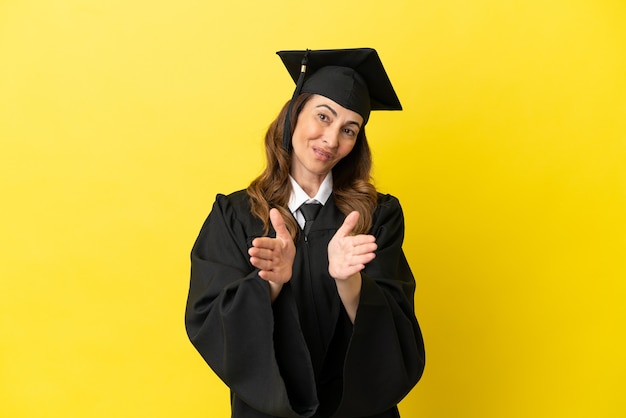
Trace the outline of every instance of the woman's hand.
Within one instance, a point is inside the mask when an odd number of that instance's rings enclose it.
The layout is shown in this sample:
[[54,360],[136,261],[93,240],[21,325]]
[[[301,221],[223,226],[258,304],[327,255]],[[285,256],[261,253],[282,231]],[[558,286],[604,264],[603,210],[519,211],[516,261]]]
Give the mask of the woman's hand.
[[343,224],[337,231],[329,243],[328,248],[329,272],[331,276],[336,280],[346,280],[352,277],[364,269],[366,264],[372,261],[375,257],[375,251],[377,247],[374,235],[350,235],[356,225],[359,217],[359,213],[353,210],[345,219]]
[[252,247],[249,248],[250,261],[252,265],[260,270],[258,274],[262,279],[269,282],[272,301],[278,296],[283,284],[287,282],[291,279],[293,262],[295,257],[295,246],[287,229],[283,218],[277,209],[273,208],[270,211],[270,220],[276,233],[276,238],[265,237],[255,238],[252,242]]
[[329,273],[335,280],[340,298],[352,323],[355,321],[359,304],[362,281],[361,272],[367,263],[371,262],[375,257],[377,246],[374,235],[350,235],[359,218],[359,213],[355,211],[348,215],[329,243],[328,248]]

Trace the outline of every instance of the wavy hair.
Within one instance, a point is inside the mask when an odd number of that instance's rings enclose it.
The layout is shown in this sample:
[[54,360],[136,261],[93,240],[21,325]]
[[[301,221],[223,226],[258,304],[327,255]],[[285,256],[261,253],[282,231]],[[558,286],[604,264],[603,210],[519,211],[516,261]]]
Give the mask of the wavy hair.
[[[289,177],[293,151],[288,152],[282,147],[283,129],[289,101],[283,107],[278,116],[270,125],[265,136],[266,166],[263,172],[251,182],[246,191],[249,197],[253,214],[264,222],[265,235],[269,232],[270,225],[269,212],[271,208],[277,208],[283,217],[291,236],[295,240],[300,230],[288,207],[291,191]],[[363,127],[359,132],[354,147],[351,152],[336,164],[333,169],[333,192],[335,203],[341,212],[346,215],[353,211],[358,211],[360,215],[359,220],[353,231],[356,234],[366,233],[370,230],[377,199],[377,192],[371,181],[372,156]],[[294,131],[298,116],[312,94],[304,93],[297,97],[294,103],[290,124],[292,133]]]

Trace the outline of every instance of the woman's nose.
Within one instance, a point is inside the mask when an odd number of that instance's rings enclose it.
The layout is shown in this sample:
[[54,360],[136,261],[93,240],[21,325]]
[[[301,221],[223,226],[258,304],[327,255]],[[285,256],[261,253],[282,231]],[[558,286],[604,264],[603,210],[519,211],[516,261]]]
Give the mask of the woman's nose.
[[324,142],[326,142],[330,148],[335,148],[338,146],[339,138],[339,134],[340,134],[338,130],[329,128],[325,130],[324,135]]

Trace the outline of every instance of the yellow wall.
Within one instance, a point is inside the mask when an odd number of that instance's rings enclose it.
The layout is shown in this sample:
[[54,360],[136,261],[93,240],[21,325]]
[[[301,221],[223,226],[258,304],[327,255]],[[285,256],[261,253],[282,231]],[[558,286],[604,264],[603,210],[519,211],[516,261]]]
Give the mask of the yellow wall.
[[188,280],[188,252],[216,193],[244,188],[262,167],[261,135],[293,88],[274,51],[285,49],[373,46],[379,50],[406,110],[374,114],[369,125],[378,187],[401,198],[407,217],[406,251],[418,281],[416,308],[427,343],[427,368],[422,381],[400,406],[404,417],[617,417],[626,415],[623,378],[626,374],[626,308],[626,3],[620,0],[569,0],[510,2],[502,0],[258,2],[58,0],[0,0],[0,417],[228,417],[228,393],[188,343],[182,324]]

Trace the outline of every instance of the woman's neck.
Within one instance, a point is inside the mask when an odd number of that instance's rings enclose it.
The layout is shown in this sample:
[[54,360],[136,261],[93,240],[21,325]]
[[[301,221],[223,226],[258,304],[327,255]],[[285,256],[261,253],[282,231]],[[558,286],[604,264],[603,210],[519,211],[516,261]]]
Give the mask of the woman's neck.
[[315,175],[303,176],[301,175],[299,176],[292,174],[292,176],[294,179],[307,195],[311,198],[315,197],[319,190],[327,175],[319,176]]

